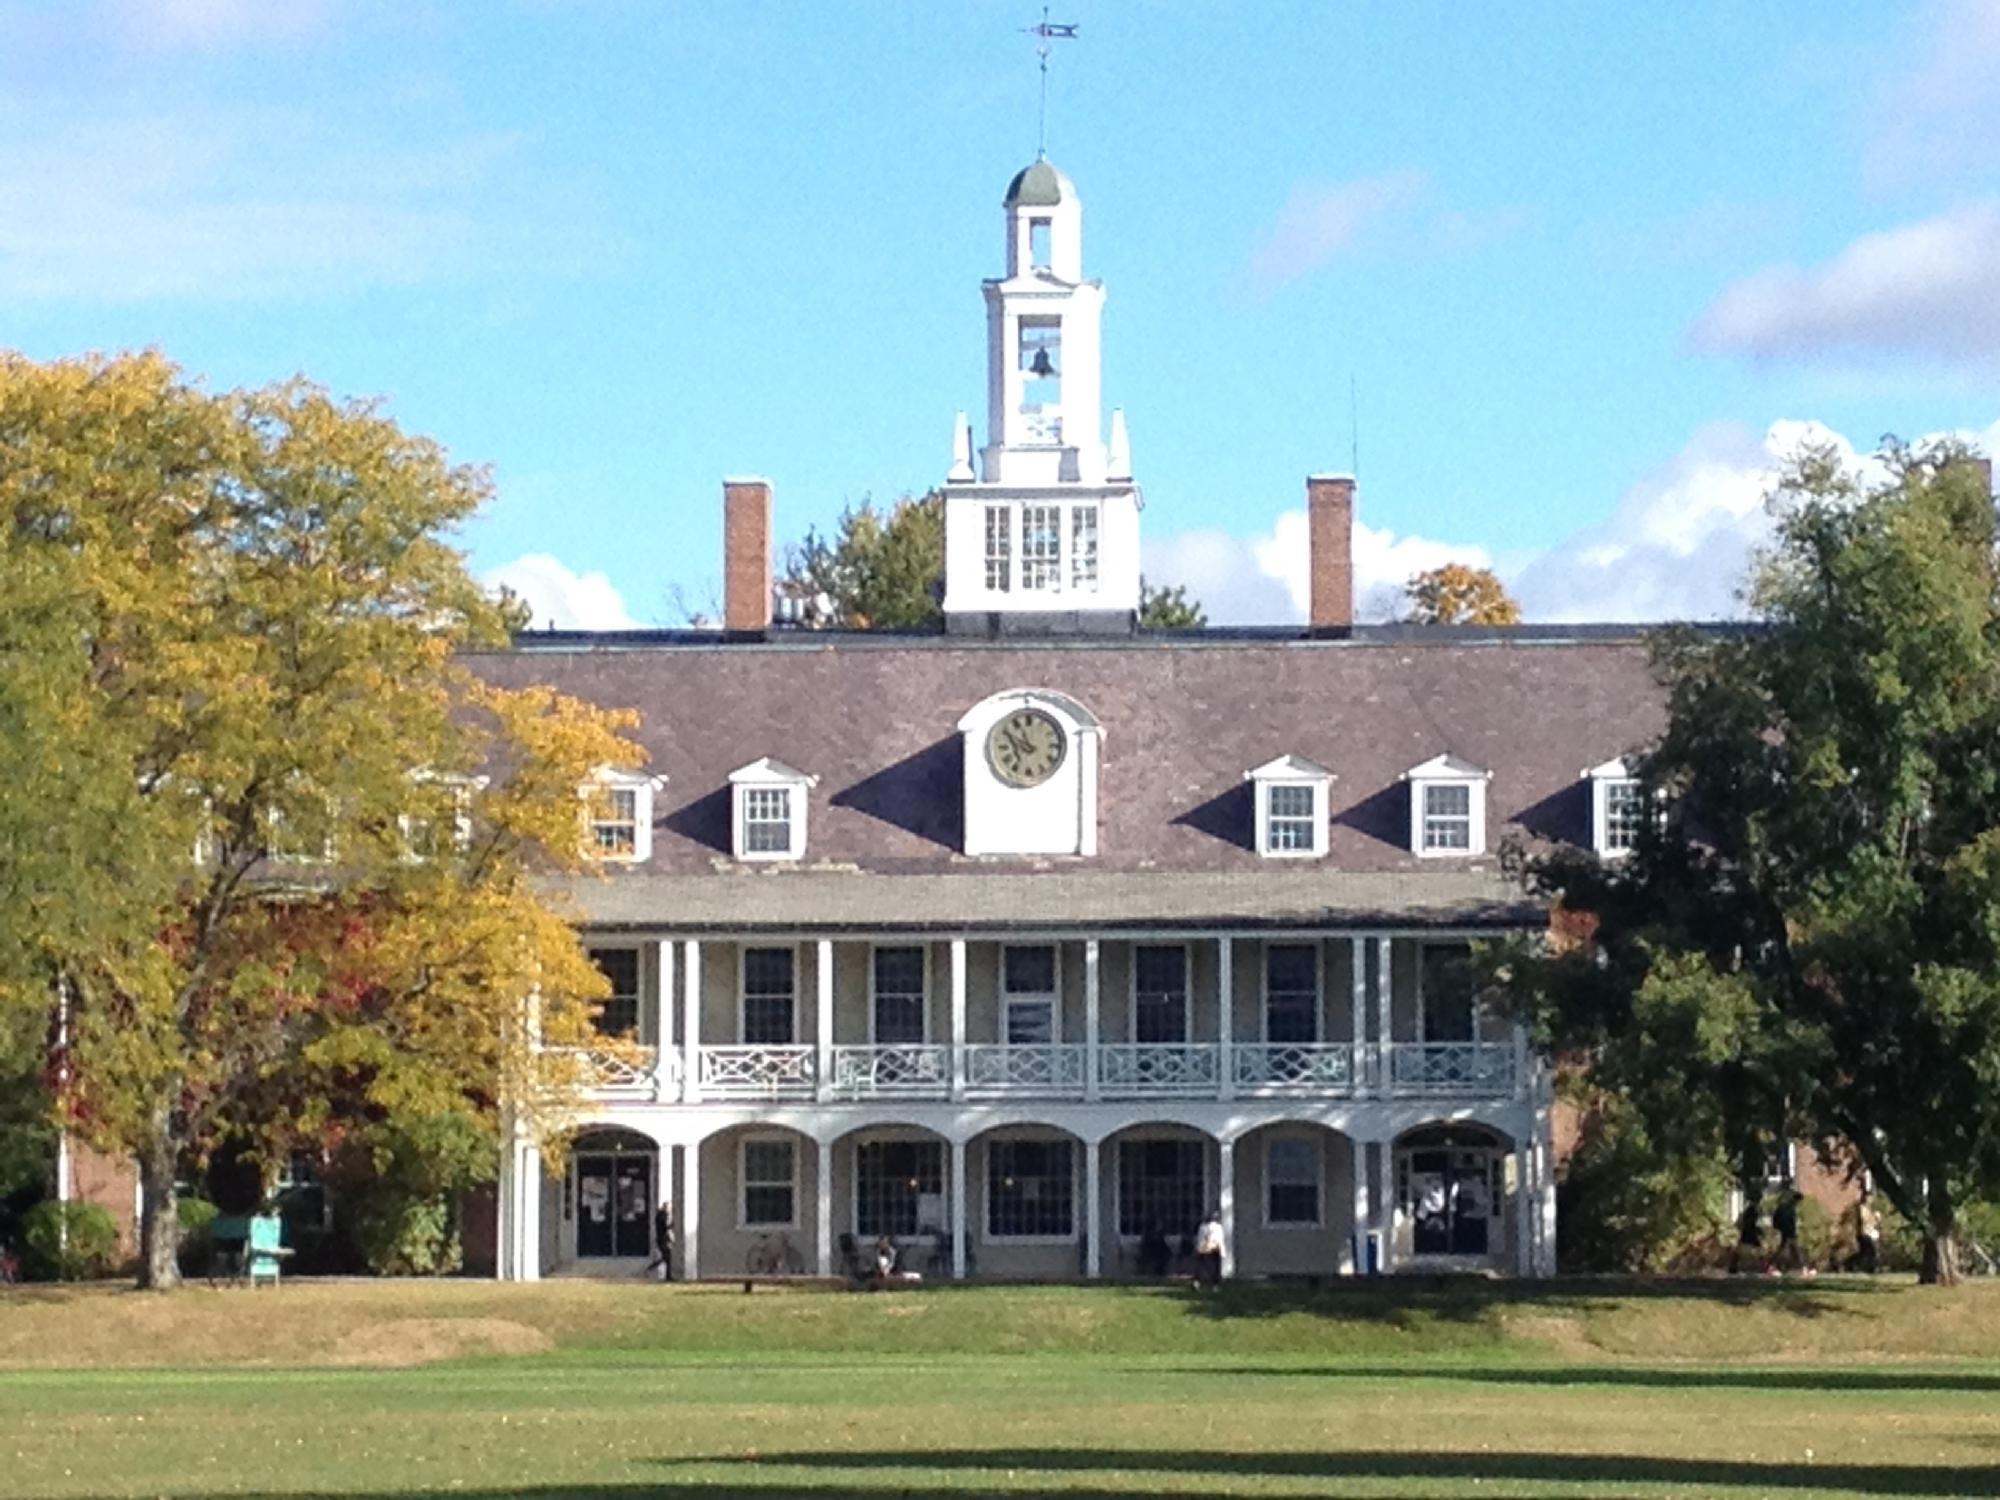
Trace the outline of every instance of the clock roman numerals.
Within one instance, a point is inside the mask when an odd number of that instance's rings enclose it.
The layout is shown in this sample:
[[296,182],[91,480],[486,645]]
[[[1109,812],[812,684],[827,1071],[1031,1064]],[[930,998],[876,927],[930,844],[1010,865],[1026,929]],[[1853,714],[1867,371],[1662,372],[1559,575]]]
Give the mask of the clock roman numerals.
[[1043,710],[1029,708],[1017,710],[998,722],[988,735],[987,750],[989,762],[1002,782],[1018,788],[1032,787],[1048,780],[1063,762],[1067,750],[1065,734],[1058,722]]

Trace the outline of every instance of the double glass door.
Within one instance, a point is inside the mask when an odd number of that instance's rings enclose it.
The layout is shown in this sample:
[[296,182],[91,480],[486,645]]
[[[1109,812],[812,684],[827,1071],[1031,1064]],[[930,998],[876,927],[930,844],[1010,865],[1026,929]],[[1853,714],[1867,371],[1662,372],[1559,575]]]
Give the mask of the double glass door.
[[1412,1249],[1415,1255],[1482,1257],[1488,1255],[1495,1196],[1493,1186],[1494,1157],[1486,1150],[1438,1149],[1415,1151],[1409,1156],[1406,1207],[1412,1218]]
[[650,1154],[580,1154],[575,1158],[577,1254],[579,1258],[646,1258],[652,1253],[651,1226],[655,1197],[653,1179],[654,1163]]

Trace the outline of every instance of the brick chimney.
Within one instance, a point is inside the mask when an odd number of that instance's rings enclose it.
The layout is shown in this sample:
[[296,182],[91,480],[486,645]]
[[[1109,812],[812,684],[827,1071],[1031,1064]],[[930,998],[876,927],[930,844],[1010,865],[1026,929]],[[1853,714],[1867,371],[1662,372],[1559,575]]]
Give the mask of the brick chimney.
[[1352,626],[1354,617],[1352,547],[1354,479],[1348,475],[1318,474],[1307,478],[1309,530],[1310,601],[1309,624],[1313,631],[1342,630]]
[[769,480],[748,477],[724,479],[724,627],[730,631],[762,631],[770,625],[773,577],[771,530],[772,500]]

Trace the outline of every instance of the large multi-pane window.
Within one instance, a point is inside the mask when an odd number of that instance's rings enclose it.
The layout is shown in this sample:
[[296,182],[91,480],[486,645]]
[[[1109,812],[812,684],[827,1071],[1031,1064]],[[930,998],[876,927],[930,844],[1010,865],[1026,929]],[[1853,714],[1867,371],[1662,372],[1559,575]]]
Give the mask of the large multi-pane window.
[[742,956],[742,1042],[748,1045],[785,1045],[795,1041],[795,953],[791,947],[754,947],[745,949]]
[[1099,510],[1096,505],[1077,505],[1072,508],[1070,531],[1070,586],[1080,591],[1094,591],[1097,585]]
[[941,1232],[945,1221],[943,1145],[936,1141],[870,1141],[856,1146],[855,1234],[868,1240],[881,1235],[898,1237]]
[[1269,786],[1267,809],[1267,849],[1273,853],[1311,853],[1316,845],[1316,788],[1308,784],[1280,784]]
[[873,950],[872,975],[873,1042],[883,1046],[919,1044],[925,1039],[925,952],[921,946],[878,946]]
[[1177,945],[1140,945],[1134,949],[1134,1040],[1140,1043],[1175,1044],[1187,1042],[1188,1002],[1187,948]]
[[1467,783],[1423,783],[1422,849],[1427,852],[1471,851],[1472,846],[1472,788]]
[[988,1144],[986,1166],[987,1235],[992,1238],[1070,1238],[1075,1231],[1074,1143],[1068,1140],[995,1140]]
[[1265,1041],[1280,1044],[1306,1044],[1318,1041],[1319,1004],[1317,950],[1309,944],[1272,944],[1265,948]]
[[986,589],[995,592],[1009,592],[1011,585],[1011,563],[1012,507],[1002,504],[992,504],[984,507],[985,577]]
[[1055,505],[1027,505],[1022,508],[1021,556],[1021,586],[1024,591],[1049,591],[1059,589],[1061,584],[1061,534],[1062,507]]
[[631,857],[637,850],[639,803],[638,790],[630,787],[596,787],[589,793],[591,848],[601,857]]
[[1153,1229],[1173,1237],[1190,1237],[1207,1211],[1204,1143],[1183,1138],[1121,1141],[1118,1158],[1118,1223],[1121,1236],[1138,1237]]
[[1053,945],[1016,945],[1003,948],[1003,991],[1005,1040],[1013,1045],[1042,1045],[1055,1041],[1056,983],[1056,954]]
[[1273,1226],[1310,1226],[1320,1223],[1321,1159],[1318,1144],[1311,1139],[1281,1136],[1270,1139],[1266,1157],[1266,1221]]
[[1434,1042],[1459,1042],[1475,1040],[1477,1007],[1476,980],[1469,945],[1454,943],[1424,943],[1419,950],[1422,1027],[1424,1040]]
[[1603,852],[1607,854],[1628,854],[1638,846],[1644,814],[1644,795],[1640,782],[1635,779],[1606,780],[1602,788],[1603,806]]
[[744,851],[749,854],[791,855],[794,848],[792,803],[792,789],[788,787],[751,787],[743,789],[743,825]]
[[794,1140],[788,1137],[769,1136],[744,1139],[741,1156],[741,1219],[744,1228],[791,1228],[796,1222],[796,1160]]
[[640,985],[639,951],[635,948],[592,948],[589,956],[609,983],[612,993],[603,1003],[595,1018],[596,1029],[602,1035],[626,1037],[636,1034],[639,1019]]

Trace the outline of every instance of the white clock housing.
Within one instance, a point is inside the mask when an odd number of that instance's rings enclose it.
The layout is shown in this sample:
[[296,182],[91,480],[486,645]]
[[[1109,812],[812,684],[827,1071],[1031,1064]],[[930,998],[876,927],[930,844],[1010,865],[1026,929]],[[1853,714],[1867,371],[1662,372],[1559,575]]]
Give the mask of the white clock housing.
[[[1042,689],[1017,689],[994,694],[972,707],[959,721],[964,761],[964,852],[969,855],[1095,855],[1097,848],[1097,781],[1103,726],[1084,706],[1066,695]],[[1060,756],[1052,771],[1033,785],[1012,785],[995,769],[988,742],[996,725],[1025,710],[1044,716],[1058,727],[1062,740]]]

